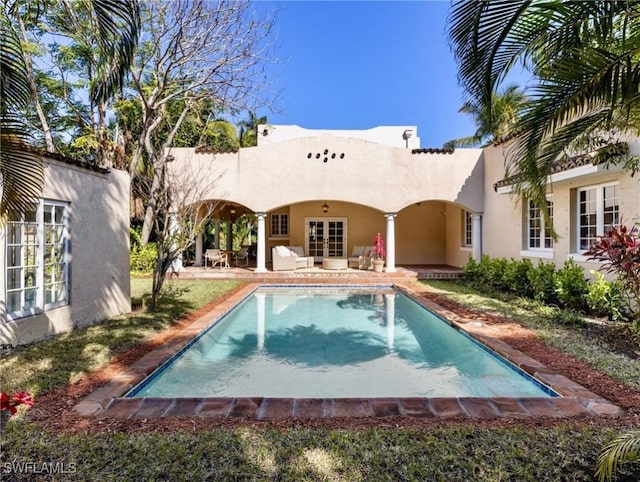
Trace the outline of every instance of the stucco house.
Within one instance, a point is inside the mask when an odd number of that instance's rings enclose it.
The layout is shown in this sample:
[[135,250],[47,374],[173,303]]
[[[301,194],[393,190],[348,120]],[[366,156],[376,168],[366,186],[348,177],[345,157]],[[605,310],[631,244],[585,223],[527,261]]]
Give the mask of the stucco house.
[[23,218],[10,220],[0,228],[0,264],[2,271],[0,278],[0,345],[12,346],[34,341],[130,311],[129,242],[129,173],[96,167],[60,156],[50,154],[43,158],[44,174],[44,187],[41,198],[34,203],[34,210]]
[[[477,259],[483,254],[498,257],[552,261],[561,266],[569,257],[584,265],[587,273],[598,266],[587,262],[582,253],[611,224],[623,219],[631,224],[640,219],[640,191],[638,180],[619,168],[593,164],[593,158],[586,154],[556,165],[549,189],[550,212],[559,239],[554,242],[544,224],[544,216],[533,206],[514,195],[504,173],[509,145],[496,145],[481,149],[421,149],[416,126],[388,126],[358,131],[336,130],[314,130],[288,125],[264,125],[259,127],[258,146],[242,149],[234,153],[215,153],[203,148],[171,148],[170,170],[197,172],[193,182],[201,184],[199,202],[217,202],[220,207],[215,216],[222,218],[230,212],[254,212],[258,221],[256,272],[266,272],[272,247],[276,245],[303,246],[306,254],[318,261],[324,258],[349,256],[353,246],[370,245],[378,231],[385,238],[387,250],[386,270],[393,273],[398,265],[431,264],[462,267],[471,255]],[[631,154],[638,154],[640,147],[637,139],[626,139],[623,143]],[[201,238],[196,245],[196,264],[201,264],[203,248]]]
[[[550,214],[559,239],[552,240],[539,210],[514,194],[504,168],[509,153],[507,144],[477,149],[421,148],[416,126],[386,126],[365,130],[314,130],[285,125],[261,125],[258,146],[220,154],[204,148],[171,148],[168,174],[185,173],[199,197],[192,202],[217,205],[212,217],[222,219],[245,213],[255,213],[258,222],[256,273],[268,271],[272,247],[279,245],[302,246],[305,254],[319,262],[324,258],[348,257],[354,246],[369,246],[378,232],[386,242],[386,272],[394,272],[399,265],[434,265],[463,266],[470,257],[488,256],[551,261],[561,266],[570,257],[585,267],[587,273],[599,265],[587,262],[583,252],[611,223],[640,221],[640,189],[637,178],[616,167],[593,163],[593,157],[586,153],[556,165],[549,189]],[[33,213],[24,219],[10,221],[0,231],[0,267],[0,346],[24,343],[130,311],[129,278],[129,178],[125,172],[92,167],[59,156],[45,157],[45,187]],[[201,237],[197,238],[195,265],[201,265],[206,248]],[[640,142],[634,138],[622,140],[631,155],[640,153]]]

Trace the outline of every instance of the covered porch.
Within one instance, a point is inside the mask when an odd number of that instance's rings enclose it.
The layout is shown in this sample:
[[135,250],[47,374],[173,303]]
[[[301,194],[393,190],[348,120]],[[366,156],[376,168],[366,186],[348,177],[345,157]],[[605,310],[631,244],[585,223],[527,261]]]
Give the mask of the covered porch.
[[[471,255],[478,260],[482,252],[483,171],[482,150],[424,150],[410,147],[408,133],[415,132],[409,128],[397,126],[371,131],[301,131],[290,126],[268,126],[257,147],[241,149],[236,153],[211,153],[192,148],[171,148],[175,160],[168,165],[169,169],[200,173],[190,181],[198,187],[198,201],[215,200],[225,206],[226,216],[248,212],[255,223],[255,240],[249,237],[249,244],[255,251],[255,273],[266,273],[272,258],[272,247],[283,246],[298,248],[316,264],[327,258],[348,258],[356,246],[371,247],[378,232],[385,241],[385,272],[394,273],[400,265],[438,265],[462,267]],[[210,247],[200,240],[194,264],[201,263],[203,251]],[[237,250],[238,246],[220,245],[220,249]]]
[[[239,264],[243,267],[251,267],[253,273],[264,273],[273,268],[272,249],[278,246],[295,247],[305,256],[311,258],[309,266],[320,266],[325,259],[348,258],[354,255],[354,248],[372,247],[376,233],[381,233],[386,249],[385,271],[392,274],[401,267],[411,266],[424,277],[433,277],[433,267],[462,268],[470,256],[480,258],[481,217],[469,212],[462,206],[443,201],[427,200],[416,202],[396,212],[386,214],[375,208],[343,200],[322,199],[294,203],[276,208],[267,213],[255,213],[242,204],[229,201],[207,201],[218,203],[212,214],[212,234],[199,235],[190,261],[184,264],[199,267],[204,266],[204,255],[207,249],[217,248],[227,253],[230,265]],[[236,264],[234,257],[242,248],[250,255]]]

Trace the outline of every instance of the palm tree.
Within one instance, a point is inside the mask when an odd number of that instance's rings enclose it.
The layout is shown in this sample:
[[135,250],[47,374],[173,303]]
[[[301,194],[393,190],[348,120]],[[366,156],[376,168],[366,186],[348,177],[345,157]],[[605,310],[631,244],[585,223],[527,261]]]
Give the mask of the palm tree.
[[239,136],[240,147],[246,147],[257,146],[258,125],[259,126],[267,123],[267,116],[257,117],[254,111],[248,111],[248,118],[236,124],[240,127]]
[[[545,202],[546,181],[554,161],[575,142],[598,142],[601,134],[626,125],[632,111],[637,110],[640,99],[638,88],[640,77],[640,1],[575,1],[553,2],[531,0],[507,1],[475,1],[455,0],[450,11],[449,35],[458,65],[460,81],[474,102],[491,113],[492,107],[492,94],[513,66],[521,63],[531,70],[537,83],[531,90],[530,100],[519,121],[519,133],[509,170],[520,175],[515,187],[541,207]],[[626,167],[635,171],[638,164],[628,163]]]
[[474,135],[449,141],[445,144],[449,146],[466,147],[473,147],[481,145],[487,145],[504,139],[516,131],[519,114],[526,102],[526,96],[519,89],[517,85],[511,85],[501,92],[493,93],[489,109],[482,103],[471,100],[465,102],[459,110],[460,113],[468,114],[474,117],[477,129]]
[[[0,218],[10,215],[18,215],[27,211],[33,201],[40,195],[43,184],[43,173],[40,155],[33,150],[30,134],[18,114],[28,106],[30,99],[28,75],[20,40],[11,23],[8,9],[23,7],[37,12],[45,7],[37,2],[27,1],[23,4],[19,2],[3,2],[3,7],[0,11],[0,201]],[[92,9],[96,19],[98,51],[101,61],[98,68],[98,81],[91,86],[90,96],[93,102],[101,102],[113,95],[123,84],[136,45],[139,28],[138,4],[136,0],[87,0],[86,5]],[[64,8],[71,9],[70,2],[62,1]]]

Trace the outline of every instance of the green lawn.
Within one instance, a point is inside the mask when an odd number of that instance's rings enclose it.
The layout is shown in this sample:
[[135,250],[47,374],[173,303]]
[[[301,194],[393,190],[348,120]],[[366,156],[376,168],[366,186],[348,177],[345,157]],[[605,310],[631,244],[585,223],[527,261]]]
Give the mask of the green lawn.
[[[3,435],[3,447],[0,453],[0,480],[38,480],[32,468],[56,466],[67,473],[50,476],[41,473],[41,480],[84,480],[88,481],[245,480],[383,481],[412,480],[441,481],[591,481],[601,446],[617,433],[613,429],[594,427],[573,422],[550,428],[503,427],[481,428],[463,424],[451,427],[419,428],[400,428],[387,423],[379,428],[341,429],[316,429],[301,427],[279,429],[262,426],[165,433],[122,433],[107,429],[98,435],[68,435],[46,432],[16,416]],[[190,282],[172,282],[156,314],[137,313],[21,349],[0,358],[0,382],[4,390],[27,389],[37,394],[52,388],[63,386],[78,373],[100,366],[111,357],[167,326],[182,313],[196,308],[234,287],[234,283],[219,281]],[[560,337],[543,334],[559,332],[578,347],[581,339],[573,335],[575,328],[551,325],[535,310],[491,299],[452,284],[433,283],[457,300],[508,314],[511,309],[518,309],[518,319],[537,330],[551,344]],[[133,280],[132,295],[135,304],[141,305],[149,289],[149,280]],[[608,367],[606,345],[594,344],[588,357]],[[640,470],[629,466],[636,472],[624,474],[619,480],[640,480]],[[635,360],[625,360],[629,364],[637,369]]]

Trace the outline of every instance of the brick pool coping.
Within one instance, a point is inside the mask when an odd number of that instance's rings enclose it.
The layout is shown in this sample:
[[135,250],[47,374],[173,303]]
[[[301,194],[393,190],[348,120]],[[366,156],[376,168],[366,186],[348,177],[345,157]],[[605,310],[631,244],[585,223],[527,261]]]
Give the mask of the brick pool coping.
[[[294,283],[251,283],[223,300],[208,313],[179,331],[161,347],[150,352],[130,365],[108,383],[83,398],[73,409],[78,415],[123,418],[145,418],[187,416],[231,419],[236,418],[259,420],[305,419],[355,417],[382,417],[391,416],[433,418],[449,418],[458,417],[478,419],[505,418],[535,418],[542,417],[565,418],[592,416],[616,416],[624,413],[621,408],[498,339],[495,335],[499,327],[488,326],[459,316],[422,296],[410,284],[391,280],[388,284],[379,279],[369,282],[357,281],[358,285],[391,285],[471,336],[562,396],[551,398],[511,398],[507,397],[479,398],[468,397],[462,398],[346,398],[326,399],[249,397],[245,398],[198,397],[180,398],[122,398],[125,394],[214,322],[222,317],[241,300],[262,284],[290,284]],[[334,282],[328,283],[334,286],[353,285]]]

